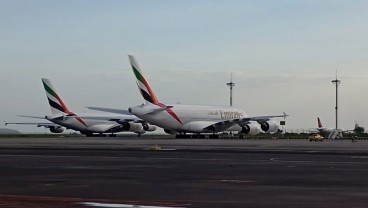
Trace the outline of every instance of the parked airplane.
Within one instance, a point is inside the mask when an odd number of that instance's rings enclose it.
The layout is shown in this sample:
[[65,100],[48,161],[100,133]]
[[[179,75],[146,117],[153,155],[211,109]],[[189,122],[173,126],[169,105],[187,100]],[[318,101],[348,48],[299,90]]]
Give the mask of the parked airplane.
[[[94,115],[90,114],[80,113],[76,114],[69,110],[53,86],[50,80],[43,78],[42,81],[47,97],[51,109],[52,115],[46,115],[44,118],[52,122],[53,123],[5,123],[8,124],[33,124],[39,127],[43,126],[50,129],[51,132],[56,133],[64,132],[65,128],[79,131],[84,135],[91,136],[95,133],[101,134],[108,133],[112,136],[117,132],[127,131],[134,132],[140,135],[148,131],[152,131],[156,130],[156,126],[148,124],[147,122],[140,119],[133,115],[129,115],[95,114]],[[43,117],[28,116],[24,116],[22,117],[41,118]]]
[[355,128],[351,130],[346,130],[330,128],[323,127],[322,123],[319,117],[317,117],[318,127],[317,129],[320,134],[326,138],[331,139],[339,139],[343,138],[343,133],[347,133],[351,132],[358,133],[363,133],[364,131],[364,127],[359,126],[356,122],[355,127]]
[[129,112],[146,121],[163,128],[166,133],[173,134],[179,133],[178,138],[188,133],[194,133],[197,137],[202,133],[212,133],[210,137],[218,137],[215,133],[226,131],[236,131],[245,134],[255,135],[261,132],[270,133],[274,133],[279,130],[277,122],[269,119],[277,117],[287,117],[287,114],[270,116],[255,116],[253,117],[247,116],[243,110],[230,106],[210,106],[171,104],[167,105],[159,101],[144,75],[134,56],[129,55],[129,60],[137,82],[138,88],[145,101],[145,103],[141,105],[128,108]]

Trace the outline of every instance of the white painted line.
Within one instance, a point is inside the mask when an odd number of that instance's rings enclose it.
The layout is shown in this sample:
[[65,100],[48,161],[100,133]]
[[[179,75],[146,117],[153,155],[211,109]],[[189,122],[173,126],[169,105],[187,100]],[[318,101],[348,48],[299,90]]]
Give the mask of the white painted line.
[[257,181],[252,180],[220,180],[220,182],[233,183],[253,183]]

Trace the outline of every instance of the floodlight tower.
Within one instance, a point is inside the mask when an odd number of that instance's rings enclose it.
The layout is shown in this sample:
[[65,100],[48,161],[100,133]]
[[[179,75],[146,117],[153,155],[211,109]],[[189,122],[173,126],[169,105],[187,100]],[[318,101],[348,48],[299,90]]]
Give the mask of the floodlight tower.
[[335,114],[335,120],[336,118],[335,128],[338,129],[338,87],[341,82],[341,80],[338,80],[337,77],[337,72],[336,75],[336,79],[331,81],[333,82],[332,83],[335,85],[336,89],[336,99]]
[[232,72],[231,74],[231,78],[229,83],[227,83],[227,87],[228,85],[230,89],[230,106],[232,106],[232,90],[235,85],[234,81],[233,83],[232,80]]

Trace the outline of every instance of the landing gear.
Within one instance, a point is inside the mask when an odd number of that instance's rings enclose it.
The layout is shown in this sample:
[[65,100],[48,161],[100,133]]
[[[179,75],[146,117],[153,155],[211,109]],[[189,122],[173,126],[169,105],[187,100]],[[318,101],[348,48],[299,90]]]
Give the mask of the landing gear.
[[212,134],[208,136],[210,140],[211,139],[219,139],[219,135],[217,134]]
[[176,134],[175,138],[191,138],[191,135],[181,134]]
[[[108,135],[101,133],[97,134],[89,133],[84,134],[87,136],[85,137],[105,137]],[[116,137],[116,135],[114,134],[111,134],[107,136],[111,137]]]
[[[181,134],[176,134],[175,138],[181,139],[186,138],[199,139],[203,139],[207,138],[207,136],[206,134],[201,134],[199,133],[193,134],[179,133]],[[219,137],[219,135],[217,134],[210,134],[212,135],[208,135],[208,138],[213,139],[218,139]]]
[[193,133],[192,138],[204,139],[205,137],[205,135],[201,134],[194,134]]
[[85,133],[86,137],[93,137],[93,133],[86,133],[86,135]]
[[186,132],[181,132],[178,134],[176,134],[175,138],[191,138],[191,135],[187,135]]

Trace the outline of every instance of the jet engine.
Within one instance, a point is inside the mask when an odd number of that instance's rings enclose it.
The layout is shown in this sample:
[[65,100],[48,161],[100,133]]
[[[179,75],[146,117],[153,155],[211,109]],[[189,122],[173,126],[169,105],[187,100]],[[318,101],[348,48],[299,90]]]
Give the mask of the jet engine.
[[168,134],[172,134],[170,135],[176,134],[176,132],[172,130],[164,129],[164,132]]
[[260,124],[262,131],[264,131],[266,133],[275,133],[277,132],[279,128],[278,124],[274,121],[264,121],[266,122],[261,122]]
[[156,126],[148,124],[143,124],[142,127],[143,125],[143,130],[148,131],[154,131],[158,128]]
[[62,127],[58,127],[52,126],[49,128],[50,132],[55,133],[62,133],[65,129]]
[[142,132],[143,130],[143,128],[141,124],[140,123],[136,123],[129,122],[122,124],[123,125],[123,129],[127,131],[136,132]]
[[260,131],[258,124],[254,124],[250,123],[248,124],[246,124],[240,127],[242,127],[241,133],[249,135],[256,135],[261,132]]

